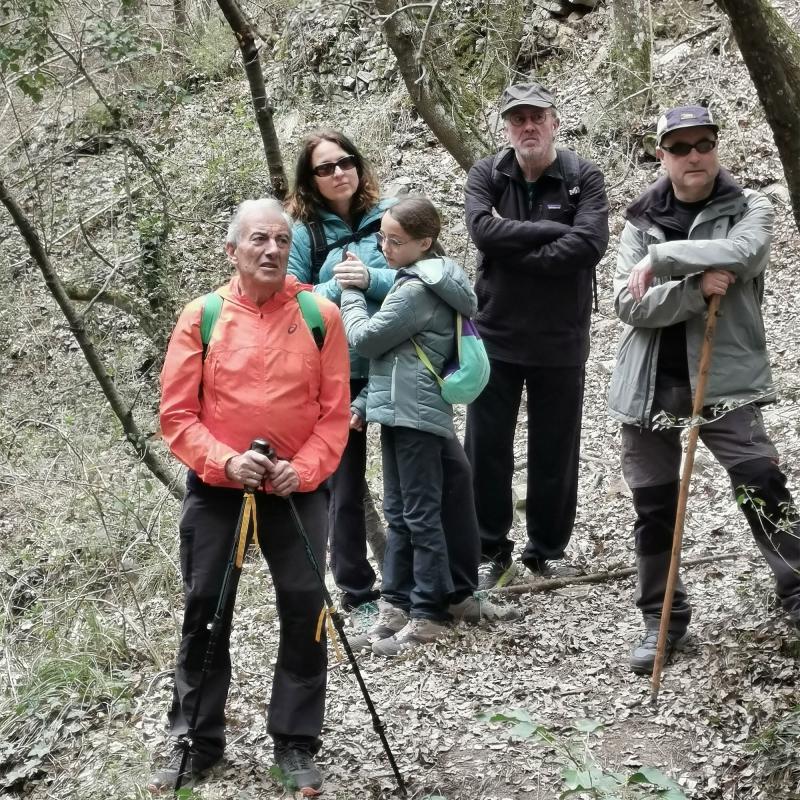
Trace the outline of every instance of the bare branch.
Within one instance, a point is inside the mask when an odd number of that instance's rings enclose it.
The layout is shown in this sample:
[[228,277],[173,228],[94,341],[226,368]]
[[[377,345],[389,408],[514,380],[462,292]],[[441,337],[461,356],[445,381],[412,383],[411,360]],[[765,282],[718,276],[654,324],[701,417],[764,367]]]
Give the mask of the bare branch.
[[163,484],[177,497],[183,496],[176,477],[167,466],[149,447],[147,438],[139,429],[133,417],[132,408],[126,404],[100,358],[84,327],[82,316],[76,312],[61,280],[53,268],[48,255],[32,223],[15,198],[8,191],[4,178],[0,174],[0,201],[5,206],[26,243],[33,259],[42,273],[46,285],[67,320],[69,326],[108,402],[121,424],[128,440],[140,459]]

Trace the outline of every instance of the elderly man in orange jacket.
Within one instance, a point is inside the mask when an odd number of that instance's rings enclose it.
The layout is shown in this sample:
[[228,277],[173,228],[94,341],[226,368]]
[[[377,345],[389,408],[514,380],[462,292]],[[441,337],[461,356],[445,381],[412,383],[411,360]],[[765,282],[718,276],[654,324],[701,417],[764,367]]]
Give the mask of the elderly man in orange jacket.
[[[273,576],[281,631],[267,721],[279,767],[307,794],[316,793],[323,781],[314,763],[324,714],[327,659],[325,638],[315,639],[323,596],[283,497],[292,494],[319,565],[325,562],[328,496],[323,481],[336,469],[347,439],[349,420],[349,369],[347,345],[337,307],[315,295],[325,330],[316,342],[296,296],[305,287],[286,273],[291,237],[291,220],[276,200],[245,200],[231,220],[225,249],[236,275],[216,293],[222,297],[221,310],[206,345],[202,342],[201,325],[208,298],[195,299],[184,308],[170,341],[162,373],[161,429],[173,454],[190,469],[180,524],[180,559],[184,582],[185,608],[169,727],[175,746],[166,763],[152,774],[147,787],[154,793],[175,787],[183,751],[181,738],[188,734],[209,636],[207,625],[214,613],[245,488],[255,490],[260,546]],[[188,766],[191,778],[199,777],[220,759],[225,745],[224,711],[230,680],[229,634],[233,608],[228,608],[212,666],[204,685]],[[255,438],[266,438],[278,453],[274,461],[248,447]]]

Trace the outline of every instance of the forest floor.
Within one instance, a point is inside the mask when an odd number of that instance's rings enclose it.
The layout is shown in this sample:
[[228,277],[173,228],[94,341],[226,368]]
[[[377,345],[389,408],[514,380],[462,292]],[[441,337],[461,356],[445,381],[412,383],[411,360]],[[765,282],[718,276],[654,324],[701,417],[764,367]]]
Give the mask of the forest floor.
[[[630,672],[626,658],[641,629],[631,579],[496,596],[521,610],[520,620],[496,626],[455,627],[443,641],[390,661],[364,656],[359,662],[411,797],[465,800],[551,800],[574,788],[574,797],[763,800],[800,799],[800,641],[776,608],[768,571],[731,496],[725,473],[700,446],[686,524],[684,559],[719,555],[721,559],[683,571],[695,610],[689,642],[666,669],[657,707],[649,705],[649,681]],[[32,800],[148,797],[143,785],[163,738],[181,610],[176,531],[179,503],[132,460],[72,340],[14,234],[0,229],[0,266],[8,289],[0,304],[0,333],[7,344],[0,355],[0,586],[4,603],[0,623],[0,794]],[[658,173],[633,136],[607,125],[586,126],[604,102],[591,56],[609,12],[571,27],[576,63],[565,60],[545,77],[563,99],[561,140],[597,162],[606,173],[612,212],[610,248],[598,270],[600,309],[592,315],[592,344],[587,369],[578,514],[567,558],[589,573],[633,565],[632,504],[619,470],[619,426],[606,414],[605,397],[621,326],[613,312],[611,283],[623,209]],[[696,36],[719,16],[690,2],[691,18],[682,36],[660,45],[658,104],[710,98],[724,121],[720,157],[744,186],[771,190],[778,215],[763,311],[780,400],[764,412],[794,492],[800,491],[800,239],[784,196],[773,186],[783,179],[779,161],[740,55],[724,43],[724,26]],[[222,229],[232,204],[265,185],[244,89],[238,76],[197,91],[150,137],[168,142],[169,156],[162,164],[180,223],[171,241],[176,293],[183,301],[223,281]],[[319,123],[345,128],[374,159],[385,188],[424,191],[444,210],[446,248],[472,271],[475,257],[463,224],[462,172],[410,110],[401,90],[328,105],[284,99],[275,115],[289,155],[302,134]],[[200,800],[291,798],[271,772],[272,750],[264,719],[278,638],[270,574],[251,553],[244,569],[231,648],[233,664],[226,757],[193,794]],[[328,700],[320,763],[330,800],[397,797],[394,782],[355,680],[331,647]],[[67,231],[81,209],[99,207],[131,185],[131,166],[114,146],[102,154],[58,164],[50,173],[48,191],[61,196],[53,234]],[[103,353],[116,360],[118,381],[141,387],[138,413],[155,426],[157,352],[121,315],[98,308]],[[55,250],[59,268],[85,275],[92,271],[73,231]],[[97,246],[108,252],[135,250],[116,224],[95,230]],[[381,493],[375,432],[368,475],[378,501]],[[517,460],[525,458],[525,410],[519,422]],[[525,532],[518,520],[512,532],[520,552]],[[681,69],[669,53],[679,46]]]

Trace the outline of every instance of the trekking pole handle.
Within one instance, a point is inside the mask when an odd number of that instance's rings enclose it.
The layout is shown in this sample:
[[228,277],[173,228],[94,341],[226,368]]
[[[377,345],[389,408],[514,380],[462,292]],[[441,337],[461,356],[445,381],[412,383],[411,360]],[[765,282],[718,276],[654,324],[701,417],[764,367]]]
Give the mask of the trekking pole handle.
[[268,441],[260,438],[252,441],[250,445],[250,449],[263,455],[273,461],[276,457],[276,453]]

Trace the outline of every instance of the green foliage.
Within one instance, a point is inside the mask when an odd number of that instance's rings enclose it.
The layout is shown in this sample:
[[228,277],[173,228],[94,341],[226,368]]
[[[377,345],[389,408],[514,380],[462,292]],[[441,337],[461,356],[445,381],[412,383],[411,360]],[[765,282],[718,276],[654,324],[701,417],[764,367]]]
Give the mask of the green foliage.
[[234,56],[237,50],[236,41],[230,28],[225,21],[217,17],[212,17],[201,27],[196,27],[191,38],[189,38],[185,48],[187,63],[185,70],[187,76],[199,74],[210,80],[218,80],[236,73],[234,66]]
[[44,63],[52,52],[53,46],[49,38],[48,26],[56,8],[56,0],[0,0],[0,20],[9,20],[0,26],[0,73],[8,77],[14,76],[17,87],[37,103],[42,99],[44,90],[53,79],[44,67]]
[[236,138],[216,143],[210,147],[214,155],[205,162],[206,171],[198,188],[197,196],[201,198],[205,213],[213,214],[223,211],[228,212],[245,198],[263,196],[267,183],[267,169],[259,143],[248,137]]
[[597,762],[590,750],[590,737],[603,729],[603,723],[589,719],[577,719],[569,726],[567,735],[561,735],[545,725],[533,720],[528,712],[523,709],[510,709],[489,713],[479,713],[476,718],[484,722],[510,724],[509,736],[522,740],[532,740],[551,748],[562,765],[561,775],[564,789],[558,798],[579,797],[588,797],[600,800],[621,800],[625,798],[638,798],[655,795],[665,800],[687,800],[679,784],[655,768],[643,766],[634,773],[628,774],[611,770]]

